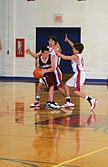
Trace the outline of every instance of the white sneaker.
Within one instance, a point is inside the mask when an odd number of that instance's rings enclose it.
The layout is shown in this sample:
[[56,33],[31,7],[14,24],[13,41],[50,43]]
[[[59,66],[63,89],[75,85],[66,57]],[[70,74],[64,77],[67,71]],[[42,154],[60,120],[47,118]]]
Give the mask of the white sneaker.
[[74,103],[68,102],[60,107],[64,108],[73,107],[76,105],[72,104]]
[[49,107],[53,109],[60,109],[60,107],[57,103],[53,102],[50,102]]
[[96,106],[97,100],[95,99],[91,99],[90,102],[91,107],[90,110],[92,111]]
[[33,107],[40,107],[40,102],[39,101],[35,101],[34,103],[30,105],[31,109]]

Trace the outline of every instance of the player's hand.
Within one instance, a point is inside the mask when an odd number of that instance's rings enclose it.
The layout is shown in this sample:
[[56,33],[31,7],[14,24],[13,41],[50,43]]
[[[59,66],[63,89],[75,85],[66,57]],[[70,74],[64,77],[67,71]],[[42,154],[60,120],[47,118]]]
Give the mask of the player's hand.
[[40,49],[39,53],[42,54],[42,51]]
[[31,53],[31,51],[28,47],[28,49],[26,49],[26,53],[29,54]]
[[41,75],[43,76],[46,72],[46,70],[45,69],[41,69]]
[[65,42],[67,42],[68,38],[67,34],[65,34]]

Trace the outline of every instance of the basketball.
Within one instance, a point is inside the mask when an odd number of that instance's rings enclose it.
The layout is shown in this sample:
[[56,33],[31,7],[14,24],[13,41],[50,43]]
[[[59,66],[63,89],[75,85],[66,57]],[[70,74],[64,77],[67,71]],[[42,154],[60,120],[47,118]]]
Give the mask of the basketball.
[[36,68],[33,72],[33,76],[38,79],[42,78],[41,68],[40,70],[40,68]]

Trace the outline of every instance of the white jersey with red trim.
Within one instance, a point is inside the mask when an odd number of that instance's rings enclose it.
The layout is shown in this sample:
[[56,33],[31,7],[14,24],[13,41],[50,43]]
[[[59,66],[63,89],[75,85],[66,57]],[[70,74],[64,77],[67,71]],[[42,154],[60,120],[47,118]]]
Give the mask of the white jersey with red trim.
[[76,54],[76,55],[78,59],[76,60],[72,60],[72,67],[74,72],[77,73],[80,71],[85,71],[84,66],[84,62],[82,54]]
[[48,46],[50,54],[55,56],[55,70],[60,64],[60,57],[58,57],[53,48],[53,47]]
[[53,47],[48,46],[50,53],[50,54],[55,56],[55,71],[54,71],[56,76],[57,84],[58,87],[62,87],[62,73],[59,67],[60,63],[60,56],[59,58],[55,52]]

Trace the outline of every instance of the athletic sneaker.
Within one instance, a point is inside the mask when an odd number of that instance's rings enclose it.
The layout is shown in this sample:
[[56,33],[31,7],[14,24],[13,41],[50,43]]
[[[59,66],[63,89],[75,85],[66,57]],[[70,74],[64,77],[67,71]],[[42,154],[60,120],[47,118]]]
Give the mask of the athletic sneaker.
[[91,111],[95,108],[97,101],[96,99],[91,99],[90,102],[91,108],[90,109]]
[[[47,101],[46,103],[46,107],[50,107],[50,101]],[[57,106],[59,104],[55,102],[54,102]]]
[[30,105],[31,109],[33,107],[39,107],[40,106],[40,102],[39,101],[35,101],[34,103]]
[[47,101],[46,103],[46,107],[50,107],[50,101]]
[[60,107],[64,108],[73,107],[76,105],[72,104],[74,103],[68,102]]
[[53,109],[60,109],[60,106],[56,103],[54,101],[49,103],[49,107]]

